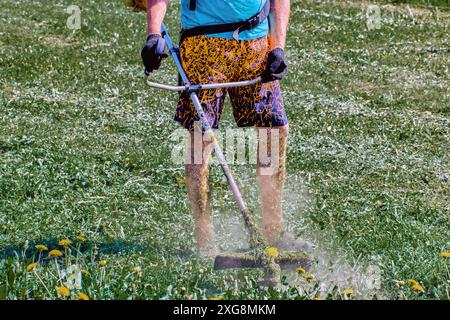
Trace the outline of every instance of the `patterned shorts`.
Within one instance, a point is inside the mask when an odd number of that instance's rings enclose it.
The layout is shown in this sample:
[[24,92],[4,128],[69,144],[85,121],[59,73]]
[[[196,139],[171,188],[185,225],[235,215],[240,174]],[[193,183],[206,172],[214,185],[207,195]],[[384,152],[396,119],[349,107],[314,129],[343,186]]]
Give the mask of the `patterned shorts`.
[[[202,36],[187,37],[180,46],[180,55],[183,67],[191,83],[198,84],[242,81],[254,79],[264,71],[267,59],[269,45],[267,37],[250,40],[240,41]],[[244,87],[226,89],[202,90],[198,93],[199,99],[212,127],[217,129],[222,112],[226,93],[229,94],[236,123],[240,127],[254,126],[259,127],[265,127],[282,126],[288,124],[278,80]],[[195,122],[200,120],[187,93],[181,93],[174,119],[184,127],[192,131],[195,127]]]

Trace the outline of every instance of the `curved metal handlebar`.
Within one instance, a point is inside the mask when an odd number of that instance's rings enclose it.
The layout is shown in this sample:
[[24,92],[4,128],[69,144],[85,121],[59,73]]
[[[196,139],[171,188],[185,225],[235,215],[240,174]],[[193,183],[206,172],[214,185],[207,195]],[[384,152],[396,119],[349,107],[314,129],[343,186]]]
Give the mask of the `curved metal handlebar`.
[[193,85],[177,86],[162,84],[149,81],[147,77],[146,81],[147,85],[153,88],[161,89],[171,91],[191,91],[189,90],[196,91],[206,89],[219,89],[226,88],[239,87],[251,85],[261,82],[261,77],[254,78],[256,79],[246,81],[232,82],[223,83],[201,84]]

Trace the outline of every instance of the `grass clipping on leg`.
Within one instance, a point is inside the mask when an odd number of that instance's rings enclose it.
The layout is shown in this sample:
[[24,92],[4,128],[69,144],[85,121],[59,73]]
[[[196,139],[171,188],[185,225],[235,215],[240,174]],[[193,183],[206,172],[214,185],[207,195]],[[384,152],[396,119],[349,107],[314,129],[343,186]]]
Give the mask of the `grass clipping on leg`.
[[133,9],[133,11],[137,12],[142,11],[146,11],[147,8],[146,7],[147,1],[145,0],[122,0],[125,5]]

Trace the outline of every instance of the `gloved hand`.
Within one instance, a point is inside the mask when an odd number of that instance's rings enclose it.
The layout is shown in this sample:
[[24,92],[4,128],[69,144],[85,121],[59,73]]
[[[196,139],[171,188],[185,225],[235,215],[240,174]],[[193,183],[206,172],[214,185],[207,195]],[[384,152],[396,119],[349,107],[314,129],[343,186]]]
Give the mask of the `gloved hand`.
[[142,59],[145,67],[145,74],[147,75],[160,67],[162,59],[169,57],[165,50],[165,40],[158,34],[150,34],[147,38],[146,44],[141,52]]
[[278,47],[269,52],[266,69],[261,76],[263,83],[276,80],[281,80],[287,73],[287,67],[288,67],[283,48]]

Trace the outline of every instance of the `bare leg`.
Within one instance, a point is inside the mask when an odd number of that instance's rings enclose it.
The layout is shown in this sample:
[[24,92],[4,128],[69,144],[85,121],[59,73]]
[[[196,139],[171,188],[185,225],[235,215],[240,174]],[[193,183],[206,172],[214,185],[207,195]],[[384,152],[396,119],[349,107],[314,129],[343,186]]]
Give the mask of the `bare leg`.
[[[259,134],[257,170],[263,216],[263,231],[269,243],[274,243],[279,237],[284,228],[283,224],[282,203],[282,196],[286,172],[286,154],[288,135],[289,130],[288,125],[284,126],[271,128],[259,128],[258,132]],[[264,155],[267,151],[268,159],[261,155],[261,150]],[[268,135],[266,139],[263,135]],[[274,140],[278,138],[278,143]]]
[[[195,226],[194,233],[198,248],[200,249],[207,247],[213,236],[213,229],[211,219],[211,213],[209,203],[209,194],[210,190],[209,185],[209,169],[210,151],[205,151],[208,155],[205,160],[202,156],[204,150],[208,150],[212,144],[208,141],[205,141],[202,136],[200,141],[195,142],[194,133],[190,131],[190,151],[189,149],[186,156],[191,158],[185,165],[186,185],[189,199],[195,222]],[[197,133],[198,135],[202,135],[201,133]]]

